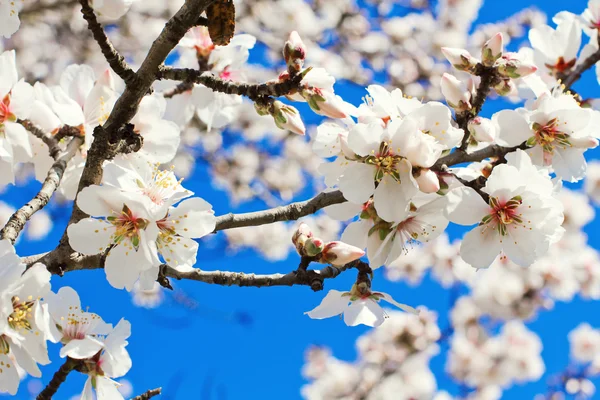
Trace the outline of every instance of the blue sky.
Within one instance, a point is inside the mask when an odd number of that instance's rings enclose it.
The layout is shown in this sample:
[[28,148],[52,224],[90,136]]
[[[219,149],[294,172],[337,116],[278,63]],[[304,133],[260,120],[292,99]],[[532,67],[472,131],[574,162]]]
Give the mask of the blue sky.
[[[311,344],[328,345],[336,357],[346,360],[355,360],[355,339],[368,328],[348,328],[338,319],[313,321],[302,314],[318,304],[325,292],[313,293],[308,287],[256,288],[221,287],[194,282],[176,282],[176,288],[198,304],[195,310],[185,309],[168,292],[165,304],[157,310],[144,310],[132,306],[129,293],[111,288],[102,271],[80,271],[53,278],[52,283],[55,291],[62,286],[73,286],[79,293],[83,304],[115,325],[122,317],[132,322],[132,334],[128,348],[133,360],[133,366],[126,378],[132,382],[136,394],[161,385],[164,391],[163,399],[293,399],[300,398],[300,387],[305,383],[300,373],[305,349]],[[546,374],[539,382],[518,386],[504,393],[506,398],[532,398],[534,394],[546,392],[546,377],[561,370],[568,364],[568,348],[567,333],[581,322],[588,321],[593,327],[600,327],[599,303],[577,299],[570,303],[557,303],[553,310],[539,314],[528,326],[540,336],[544,344],[543,357],[546,364]],[[447,326],[447,315],[451,294],[428,277],[417,287],[384,281],[381,273],[376,273],[377,289],[391,294],[399,301],[413,305],[424,305],[438,312],[440,328]],[[220,251],[201,250],[198,259],[201,269],[240,271],[260,273],[288,272],[296,268],[299,258],[294,255],[282,262],[267,262],[249,250],[232,257],[228,257]],[[487,0],[479,17],[479,22],[491,22],[507,17],[527,5],[536,5],[550,16],[565,8],[576,13],[582,12],[587,2],[582,0],[562,1]],[[200,166],[191,178],[186,179],[186,187],[213,204],[217,214],[258,210],[266,206],[255,202],[232,208],[225,193],[211,187],[207,171]],[[56,227],[47,239],[33,243],[22,240],[16,248],[21,256],[50,250],[57,244],[70,212],[69,208],[54,204],[50,208]],[[0,196],[2,200],[18,207],[34,195],[40,185],[36,183],[22,188],[11,188]],[[447,347],[443,345],[441,354],[432,360],[432,367],[441,388],[456,393],[458,386],[444,372],[444,351]],[[65,399],[81,391],[85,378],[75,372],[60,389],[56,398]],[[574,87],[585,95],[598,96],[598,85],[592,72]],[[47,383],[62,361],[58,356],[58,346],[50,345],[52,364],[43,368],[43,382]],[[327,283],[327,288],[348,289],[356,277],[351,271]],[[348,95],[355,105],[363,94],[341,84],[337,88],[339,95]],[[592,245],[599,247],[598,223],[594,221],[587,229]],[[501,102],[486,104],[482,114],[487,117],[503,106]],[[28,399],[25,381],[17,398]],[[596,152],[587,153],[594,159],[600,153]],[[310,194],[305,193],[297,199],[307,198]],[[450,228],[451,235],[457,232]]]

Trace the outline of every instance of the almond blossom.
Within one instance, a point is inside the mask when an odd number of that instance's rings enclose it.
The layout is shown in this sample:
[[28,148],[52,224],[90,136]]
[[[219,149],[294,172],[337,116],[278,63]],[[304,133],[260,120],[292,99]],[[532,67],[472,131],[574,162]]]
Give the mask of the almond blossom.
[[124,399],[123,395],[119,392],[118,388],[119,384],[112,379],[126,375],[132,365],[132,361],[125,347],[129,344],[127,340],[131,334],[131,324],[123,318],[117,325],[106,337],[103,341],[103,345],[102,350],[97,353],[92,357],[85,360],[83,365],[82,372],[88,375],[81,397],[82,400],[115,400]]
[[585,174],[586,162],[583,154],[587,149],[596,147],[598,143],[593,130],[593,118],[597,111],[582,109],[570,94],[564,94],[559,91],[554,94],[544,94],[536,102],[531,112],[524,110],[503,110],[493,115],[493,120],[498,127],[499,143],[509,146],[517,146],[525,142],[533,148],[527,150],[535,164],[542,166],[551,166],[558,177],[564,180],[575,181],[582,179]]
[[546,25],[531,29],[529,33],[529,39],[534,50],[534,60],[536,65],[553,75],[559,73],[568,73],[575,65],[581,44],[581,27],[579,21],[573,17],[559,22],[556,29]]
[[452,190],[448,195],[449,220],[462,225],[471,225],[478,223],[477,227],[464,236],[460,252],[462,258],[475,268],[487,268],[502,251],[512,261],[521,266],[529,266],[538,258],[547,252],[550,244],[558,240],[563,231],[561,227],[563,219],[562,204],[552,196],[552,186],[548,176],[542,171],[537,171],[526,154],[520,151],[515,165],[499,165],[495,166],[482,191],[490,197],[487,202],[483,200],[482,196],[470,187],[463,187]]
[[335,290],[330,290],[319,306],[312,310],[305,313],[312,319],[321,319],[328,318],[343,314],[346,325],[350,326],[354,326],[362,324],[374,327],[381,325],[387,316],[385,312],[378,303],[380,300],[384,300],[409,313],[417,314],[418,312],[412,307],[396,302],[389,294],[377,292],[373,292],[363,284],[353,285],[351,292],[342,292]]
[[92,357],[103,348],[102,338],[112,330],[112,325],[106,323],[98,315],[82,310],[79,297],[76,291],[70,287],[63,287],[55,294],[51,292],[46,295],[44,299],[51,317],[49,324],[49,338],[54,342],[64,344],[59,353],[62,358],[69,357],[77,359],[84,359]]
[[156,223],[152,223],[155,217],[142,200],[110,186],[97,186],[93,185],[82,190],[77,197],[77,204],[81,210],[96,218],[86,218],[74,224],[69,225],[67,230],[69,242],[73,249],[87,255],[92,255],[107,252],[105,265],[104,269],[109,283],[116,288],[125,288],[129,291],[144,272],[154,275],[154,281],[158,274],[158,266],[160,262],[157,252],[156,242],[159,232]]

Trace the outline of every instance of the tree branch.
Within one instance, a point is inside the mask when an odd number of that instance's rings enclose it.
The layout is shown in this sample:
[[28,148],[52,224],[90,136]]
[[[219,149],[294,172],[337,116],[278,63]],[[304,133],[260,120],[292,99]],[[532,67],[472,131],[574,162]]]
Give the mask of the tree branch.
[[311,199],[304,201],[261,211],[238,214],[231,213],[217,217],[215,232],[233,228],[262,225],[282,221],[296,220],[300,218],[314,213],[319,210],[328,206],[345,202],[346,200],[340,191],[334,191],[330,192],[323,192]]
[[265,96],[279,97],[288,94],[299,87],[303,77],[302,74],[298,74],[284,81],[280,82],[256,84],[243,83],[223,80],[207,71],[203,72],[193,69],[178,69],[162,66],[157,73],[157,78],[202,84],[214,91],[230,94],[234,94],[248,97],[253,100]]
[[151,398],[161,394],[162,389],[161,387],[149,390],[144,393],[132,398],[131,400],[147,400],[151,399]]
[[67,357],[65,362],[54,375],[50,382],[48,384],[36,398],[38,400],[51,400],[59,388],[61,384],[65,381],[69,373],[79,365],[81,361]]
[[41,188],[34,198],[15,212],[9,219],[4,227],[0,232],[1,239],[7,239],[14,243],[28,220],[38,211],[47,205],[50,199],[59,186],[69,161],[76,155],[83,142],[83,138],[73,138],[64,153],[58,157],[48,172],[47,176],[43,183]]
[[113,71],[129,85],[136,79],[136,75],[128,65],[123,56],[118,53],[108,38],[102,26],[98,21],[94,12],[88,0],[80,0],[81,6],[82,7],[81,11],[85,20],[87,21],[88,27],[106,59]]
[[464,136],[461,144],[459,148],[460,151],[465,151],[468,146],[470,135],[468,128],[469,121],[478,115],[490,91],[492,86],[498,79],[497,69],[492,67],[486,67],[479,63],[475,71],[475,75],[480,76],[481,80],[474,98],[471,103],[471,109],[457,114],[456,117],[456,121],[458,125],[464,132]]
[[482,149],[469,153],[457,149],[453,152],[439,159],[430,169],[441,170],[445,167],[448,167],[463,163],[481,161],[488,158],[497,157],[502,158],[507,154],[515,151],[518,149],[526,150],[528,147],[525,141],[521,144],[513,147],[505,147],[498,145],[491,145]]

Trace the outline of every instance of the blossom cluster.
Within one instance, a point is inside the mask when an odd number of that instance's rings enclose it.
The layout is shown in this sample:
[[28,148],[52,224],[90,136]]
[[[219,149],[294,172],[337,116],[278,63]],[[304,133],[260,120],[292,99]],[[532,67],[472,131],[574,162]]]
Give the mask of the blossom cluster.
[[44,264],[38,263],[27,269],[15,252],[14,247],[6,240],[0,240],[0,249],[1,280],[0,289],[0,391],[15,395],[19,386],[21,370],[34,377],[41,377],[39,366],[49,364],[47,341],[62,344],[59,357],[77,361],[81,366],[80,370],[88,376],[82,394],[82,399],[92,399],[94,390],[98,399],[122,399],[117,383],[113,379],[125,375],[131,367],[131,360],[126,348],[131,331],[130,323],[123,319],[115,326],[104,322],[101,317],[83,309],[77,292],[69,287],[63,287],[55,293],[51,292],[50,281],[51,276]]

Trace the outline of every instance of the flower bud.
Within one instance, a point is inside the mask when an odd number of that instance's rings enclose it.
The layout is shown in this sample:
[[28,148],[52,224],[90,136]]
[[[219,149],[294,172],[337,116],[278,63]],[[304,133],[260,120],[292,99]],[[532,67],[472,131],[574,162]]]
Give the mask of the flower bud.
[[440,189],[440,182],[435,172],[428,169],[424,168],[419,171],[417,176],[414,177],[418,185],[420,191],[424,193],[437,193]]
[[300,242],[303,246],[305,241],[309,238],[313,237],[313,234],[310,228],[306,223],[302,222],[297,228],[292,237],[292,241],[295,245]]
[[472,138],[479,142],[493,142],[496,137],[496,129],[493,123],[490,119],[484,118],[478,116],[469,121],[468,126],[468,130]]
[[344,103],[340,98],[332,93],[320,89],[315,87],[307,88],[302,90],[302,96],[307,102],[311,108],[316,114],[326,116],[332,118],[345,118],[348,116],[343,108]]
[[301,135],[305,135],[305,127],[303,123],[298,110],[294,107],[285,104],[280,101],[276,101],[273,103],[273,107],[270,111],[272,115],[277,126],[281,129],[287,129],[297,134]]
[[325,244],[324,243],[321,239],[317,238],[308,238],[304,244],[303,251],[303,255],[313,257],[321,253],[324,249]]
[[485,44],[482,49],[482,63],[487,66],[493,66],[496,61],[502,56],[503,48],[503,38],[502,33],[497,33],[487,42]]
[[440,49],[446,58],[456,69],[469,72],[473,71],[479,61],[471,55],[466,49],[444,47]]
[[330,263],[335,266],[341,266],[358,259],[363,256],[364,256],[365,252],[357,247],[338,241],[334,241],[326,244],[323,250],[320,261],[322,263]]
[[303,67],[306,54],[306,47],[302,41],[299,35],[296,31],[290,33],[289,37],[284,46],[283,55],[290,74],[293,74],[300,71]]
[[441,80],[441,90],[448,104],[457,111],[465,111],[471,109],[470,99],[471,97],[470,93],[466,90],[458,79],[452,75],[444,73]]
[[537,71],[537,67],[534,65],[529,63],[523,62],[516,57],[518,55],[515,53],[507,53],[502,57],[498,63],[498,70],[499,74],[505,77],[510,78],[519,78],[527,76]]
[[499,83],[494,86],[494,90],[498,93],[497,94],[501,96],[505,96],[510,94],[516,90],[516,86],[515,85],[511,79],[502,79]]

